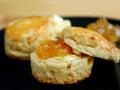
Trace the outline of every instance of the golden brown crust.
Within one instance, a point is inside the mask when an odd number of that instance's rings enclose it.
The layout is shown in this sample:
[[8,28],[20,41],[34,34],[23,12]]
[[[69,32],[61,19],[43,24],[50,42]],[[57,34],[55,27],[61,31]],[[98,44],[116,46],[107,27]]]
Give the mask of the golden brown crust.
[[[47,40],[48,38],[47,26],[49,21],[48,22],[48,18],[41,17],[37,16],[34,16],[30,17],[26,17],[9,23],[7,27],[6,26],[5,35],[5,51],[8,56],[16,59],[25,60],[29,60],[29,54],[40,44],[38,43],[44,40]],[[41,36],[40,38],[37,36]]]
[[120,58],[120,50],[114,46],[109,42],[102,36],[96,32],[91,30],[86,29],[81,27],[68,27],[64,29],[62,33],[65,43],[66,43],[73,48],[81,52],[91,56],[105,59],[111,60],[115,62],[119,62]]

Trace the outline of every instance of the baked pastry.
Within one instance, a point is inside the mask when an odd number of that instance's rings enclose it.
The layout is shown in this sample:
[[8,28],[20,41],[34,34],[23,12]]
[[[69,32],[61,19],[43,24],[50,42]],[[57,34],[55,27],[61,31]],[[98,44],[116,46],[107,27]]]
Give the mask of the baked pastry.
[[54,16],[49,17],[33,16],[22,18],[18,20],[11,22],[7,25],[5,32],[5,44],[4,44],[6,55],[7,55],[12,58],[23,60],[29,60],[30,53],[34,51],[40,44],[42,42],[49,40],[55,40],[59,37],[59,33],[62,31],[65,26],[70,26],[71,24],[69,20],[63,20],[63,18],[57,15],[52,15]]
[[79,55],[74,54],[74,53],[71,47],[66,44],[65,44],[63,40],[58,40],[56,41],[51,41],[45,42],[38,47],[31,55],[30,57],[31,62],[31,66],[32,74],[38,81],[43,83],[60,84],[68,84],[77,83],[79,81],[84,80],[84,79],[89,77],[90,76],[93,64],[93,57],[86,55],[82,53],[79,53]]
[[91,30],[86,29],[81,27],[66,27],[63,31],[62,33],[64,41],[64,42],[76,50],[78,50],[80,52],[84,53],[93,57],[104,58],[102,59],[108,60],[112,60],[114,62],[118,63],[120,59],[120,49],[119,49],[114,46],[102,36],[96,32]]

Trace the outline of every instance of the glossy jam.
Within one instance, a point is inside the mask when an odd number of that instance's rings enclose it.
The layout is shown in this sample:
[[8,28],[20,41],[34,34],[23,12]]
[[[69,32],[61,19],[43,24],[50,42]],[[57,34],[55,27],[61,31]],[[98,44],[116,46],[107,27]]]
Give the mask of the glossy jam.
[[71,47],[70,47],[66,44],[65,44],[63,40],[60,40],[56,41],[48,41],[40,45],[39,48],[36,49],[36,53],[39,58],[41,59],[45,59],[53,57],[62,56],[69,55],[67,54],[72,54],[73,52]]
[[112,42],[119,42],[120,40],[120,28],[117,26],[113,25],[104,18],[99,18],[97,21],[92,23],[88,24],[87,28],[93,30],[97,31],[99,33],[109,41]]

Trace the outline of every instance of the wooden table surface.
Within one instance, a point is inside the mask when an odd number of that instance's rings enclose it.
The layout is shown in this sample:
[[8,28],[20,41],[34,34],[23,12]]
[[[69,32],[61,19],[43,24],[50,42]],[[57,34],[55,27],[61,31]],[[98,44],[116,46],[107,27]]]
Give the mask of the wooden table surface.
[[63,16],[91,16],[106,17],[110,18],[119,19],[120,21],[120,0],[0,0],[0,28],[4,27],[8,22],[14,19],[16,19],[16,17],[26,16],[35,15],[48,16],[56,13],[57,14]]

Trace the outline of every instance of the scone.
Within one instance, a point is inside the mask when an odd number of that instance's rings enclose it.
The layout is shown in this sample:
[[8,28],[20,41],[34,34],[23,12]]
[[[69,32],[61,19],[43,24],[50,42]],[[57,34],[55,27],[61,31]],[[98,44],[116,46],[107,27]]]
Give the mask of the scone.
[[32,53],[35,49],[36,48],[41,44],[39,43],[49,40],[57,40],[55,39],[59,38],[60,33],[63,29],[64,27],[72,25],[71,24],[69,20],[63,20],[63,18],[57,15],[52,15],[54,16],[49,17],[33,16],[22,18],[18,20],[11,22],[7,25],[5,32],[5,43],[4,45],[6,54],[10,57],[13,58],[23,60],[29,60],[30,58],[30,53]]
[[109,42],[102,36],[96,32],[91,30],[86,29],[81,27],[66,27],[63,31],[62,33],[64,41],[66,41],[64,42],[73,48],[73,49],[78,50],[78,51],[94,57],[102,58],[106,60],[112,60],[114,62],[118,63],[120,59],[120,49],[119,49],[114,46]]
[[71,47],[70,47],[66,44],[65,44],[63,40],[58,40],[56,41],[50,41],[46,42],[41,45],[32,53],[30,57],[31,62],[31,66],[32,74],[38,81],[42,83],[59,84],[68,84],[77,83],[79,81],[84,80],[84,79],[89,77],[90,76],[93,64],[93,57],[80,53],[79,54],[79,55],[74,54],[74,53]]

